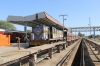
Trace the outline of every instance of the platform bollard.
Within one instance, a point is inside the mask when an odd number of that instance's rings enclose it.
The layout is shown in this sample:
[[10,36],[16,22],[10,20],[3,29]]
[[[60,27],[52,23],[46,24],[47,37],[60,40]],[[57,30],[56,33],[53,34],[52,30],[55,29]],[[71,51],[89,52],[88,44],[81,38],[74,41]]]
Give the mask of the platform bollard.
[[18,48],[20,51],[20,38],[19,37],[15,37],[19,40],[17,40],[18,42]]
[[19,66],[21,66],[21,58],[19,58]]

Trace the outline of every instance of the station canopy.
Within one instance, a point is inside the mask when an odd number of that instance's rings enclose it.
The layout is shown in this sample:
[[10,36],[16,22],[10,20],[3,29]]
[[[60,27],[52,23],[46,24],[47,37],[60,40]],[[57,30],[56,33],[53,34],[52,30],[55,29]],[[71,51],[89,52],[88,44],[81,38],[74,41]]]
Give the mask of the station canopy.
[[[24,16],[26,17],[20,16],[15,16],[9,15],[7,18],[7,22],[14,23],[12,24],[24,25],[25,23],[26,22],[27,22],[27,26],[32,27],[38,24],[43,24],[49,26],[53,26],[58,29],[62,30],[63,28],[63,24],[62,24],[57,20],[55,19],[51,16],[45,12],[39,12],[41,13],[37,13],[32,15]],[[66,30],[70,29],[68,27],[64,26],[64,29]]]

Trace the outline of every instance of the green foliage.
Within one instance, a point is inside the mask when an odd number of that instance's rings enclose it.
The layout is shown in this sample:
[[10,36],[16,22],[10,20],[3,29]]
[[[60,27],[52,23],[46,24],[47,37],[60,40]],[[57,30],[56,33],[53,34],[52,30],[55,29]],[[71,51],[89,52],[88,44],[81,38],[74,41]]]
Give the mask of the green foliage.
[[0,28],[2,28],[8,30],[16,30],[16,27],[12,24],[8,22],[1,20],[0,21]]
[[79,32],[78,35],[78,36],[82,37],[86,36],[85,35]]
[[31,30],[27,30],[28,33],[33,32]]

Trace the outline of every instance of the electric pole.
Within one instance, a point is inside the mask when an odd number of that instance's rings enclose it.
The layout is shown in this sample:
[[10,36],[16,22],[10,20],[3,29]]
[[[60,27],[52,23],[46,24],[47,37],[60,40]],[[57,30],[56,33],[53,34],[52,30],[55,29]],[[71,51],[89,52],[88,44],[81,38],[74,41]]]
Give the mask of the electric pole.
[[64,15],[59,15],[59,17],[62,16],[63,18],[63,41],[64,39],[64,20],[68,20],[63,17],[67,16],[69,15],[62,14]]
[[91,23],[90,18],[89,16],[89,20],[90,32],[90,36],[91,34]]

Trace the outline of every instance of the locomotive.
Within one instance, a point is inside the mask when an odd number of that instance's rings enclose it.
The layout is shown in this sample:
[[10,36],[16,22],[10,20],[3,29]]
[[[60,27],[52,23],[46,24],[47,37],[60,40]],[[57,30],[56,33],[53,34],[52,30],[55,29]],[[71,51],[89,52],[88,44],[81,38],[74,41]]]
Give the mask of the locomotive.
[[[50,43],[54,42],[63,41],[63,31],[56,28],[52,26],[47,26],[42,24],[38,24],[40,25],[37,25],[33,27],[32,28],[32,32],[31,36],[32,38],[30,42],[29,41],[29,46],[36,46],[37,44],[37,46]],[[76,39],[73,37],[72,39],[72,36],[75,36],[72,34],[73,35],[69,35],[72,33],[68,32],[68,35],[66,31],[65,30],[64,35],[64,40],[69,39],[67,40]]]
[[[44,25],[37,25],[33,27],[32,28],[32,33],[27,33],[27,37],[29,40],[32,36],[33,39],[29,41],[29,45],[32,46],[41,45],[54,42],[63,41],[63,31],[61,30],[59,30],[52,26],[51,27]],[[23,39],[25,39],[25,32],[23,31],[7,31],[3,29],[0,29],[0,34],[9,35],[10,35],[10,42],[13,43],[15,42],[16,44],[17,40],[16,37],[19,37],[20,39],[21,44],[23,42],[27,42]],[[64,40],[66,40],[66,39],[70,41],[70,40],[74,39],[78,39],[79,37],[69,32],[66,32],[65,30],[64,35]]]

